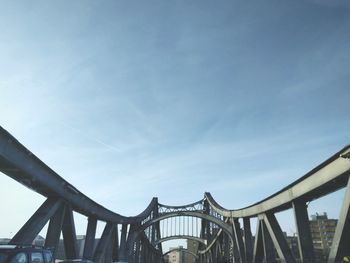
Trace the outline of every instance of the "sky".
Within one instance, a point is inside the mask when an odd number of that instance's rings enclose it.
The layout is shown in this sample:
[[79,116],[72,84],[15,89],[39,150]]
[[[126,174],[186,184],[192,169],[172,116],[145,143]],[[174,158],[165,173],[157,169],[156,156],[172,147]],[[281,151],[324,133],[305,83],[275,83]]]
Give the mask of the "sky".
[[[12,1],[0,0],[0,124],[50,167],[85,194],[102,205],[116,212],[127,216],[136,215],[143,211],[153,197],[158,197],[161,204],[182,205],[202,199],[205,191],[210,192],[223,207],[233,209],[245,207],[270,195],[297,179],[332,155],[350,142],[348,108],[350,96],[350,2],[345,0],[326,1],[322,0],[210,1],[206,0],[180,1],[135,1],[131,0],[97,1]],[[1,237],[13,235],[43,201],[42,197],[2,174],[0,178],[2,207]],[[320,202],[311,212],[326,211],[337,217],[333,203],[340,204],[342,196],[336,194],[331,201]],[[84,235],[85,228],[78,224],[77,231]]]

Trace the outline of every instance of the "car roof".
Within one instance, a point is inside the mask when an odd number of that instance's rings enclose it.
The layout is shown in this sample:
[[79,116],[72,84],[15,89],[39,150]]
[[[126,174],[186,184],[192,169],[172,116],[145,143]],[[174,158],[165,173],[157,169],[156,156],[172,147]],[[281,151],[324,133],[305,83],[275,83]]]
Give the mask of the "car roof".
[[44,247],[32,245],[0,245],[0,251],[50,251],[49,249]]

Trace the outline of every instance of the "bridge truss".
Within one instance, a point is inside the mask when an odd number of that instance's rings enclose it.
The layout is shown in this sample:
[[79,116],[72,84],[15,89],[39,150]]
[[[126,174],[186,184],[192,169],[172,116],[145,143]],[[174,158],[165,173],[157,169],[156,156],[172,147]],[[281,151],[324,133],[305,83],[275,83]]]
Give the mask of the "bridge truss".
[[[159,203],[157,198],[153,198],[147,208],[137,216],[127,217],[111,211],[96,203],[62,178],[21,144],[10,134],[0,126],[0,171],[17,181],[48,198],[15,235],[11,239],[10,244],[30,244],[48,222],[45,246],[57,248],[62,232],[67,259],[77,259],[78,255],[73,211],[86,216],[88,220],[83,258],[99,263],[119,262],[142,263],[163,263],[166,252],[162,250],[162,242],[174,239],[186,239],[195,240],[199,245],[197,251],[185,251],[193,256],[195,262],[206,263],[219,263],[234,262],[249,263],[276,262],[276,257],[281,262],[293,263],[297,261],[289,247],[275,214],[292,208],[297,232],[300,262],[316,262],[309,223],[307,203],[345,187],[345,193],[331,249],[328,256],[328,263],[340,262],[344,256],[350,256],[350,180],[350,146],[345,147],[301,178],[272,195],[257,203],[242,209],[231,210],[221,207],[209,193],[205,193],[202,199],[192,204],[181,206],[170,206]],[[96,248],[94,248],[97,222],[106,222],[104,230]],[[255,237],[252,236],[251,219],[257,219]]]

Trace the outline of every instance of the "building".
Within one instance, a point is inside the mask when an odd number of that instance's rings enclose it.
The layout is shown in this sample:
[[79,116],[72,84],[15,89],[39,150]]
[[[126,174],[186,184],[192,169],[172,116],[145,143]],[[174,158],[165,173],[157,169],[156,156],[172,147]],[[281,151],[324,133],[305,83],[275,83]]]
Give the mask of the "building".
[[[182,247],[184,246],[180,246],[173,248],[175,247],[170,248],[169,259],[168,263],[185,263],[185,253],[184,250],[186,249]],[[172,250],[174,251],[171,251]]]
[[327,262],[328,255],[330,251],[335,232],[336,227],[338,220],[336,219],[328,219],[327,213],[324,212],[322,215],[316,213],[316,215],[311,215],[310,226],[314,249],[316,260],[316,262]]
[[301,260],[300,259],[298,244],[298,239],[296,235],[290,236],[288,236],[286,232],[283,232],[284,235],[287,242],[288,246],[290,249],[292,253],[292,254],[297,261]]
[[169,263],[169,255],[168,254],[163,257],[164,263]]
[[[197,241],[188,239],[187,242],[187,250],[192,253],[195,254],[197,254],[199,243]],[[189,253],[186,253],[185,258],[185,263],[194,263],[196,259],[195,258],[194,256]]]

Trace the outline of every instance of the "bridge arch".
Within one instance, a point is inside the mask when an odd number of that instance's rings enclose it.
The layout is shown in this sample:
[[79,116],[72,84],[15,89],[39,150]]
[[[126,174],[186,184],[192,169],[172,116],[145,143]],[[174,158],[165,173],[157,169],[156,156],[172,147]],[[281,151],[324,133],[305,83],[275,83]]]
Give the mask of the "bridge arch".
[[[165,219],[170,218],[185,216],[193,217],[202,219],[212,223],[218,226],[227,236],[231,242],[231,244],[234,244],[234,240],[233,231],[232,225],[229,224],[223,221],[219,218],[217,218],[211,215],[205,214],[201,212],[195,211],[180,211],[176,212],[170,212],[161,214],[139,226],[136,230],[132,235],[130,239],[131,242],[129,243],[132,248],[133,244],[139,242],[140,239],[145,230],[151,226],[156,224]],[[202,256],[208,253],[211,254],[211,250],[206,249],[201,253],[201,257]]]
[[184,216],[194,217],[206,220],[212,223],[213,223],[223,229],[223,230],[232,240],[233,236],[232,227],[231,225],[226,223],[218,218],[215,217],[210,215],[195,211],[182,211],[180,212],[171,212],[162,214],[157,217],[150,220],[141,225],[139,229],[138,228],[138,233],[140,233],[152,225],[165,219],[170,218]]
[[[106,261],[103,257],[110,259],[109,243],[119,244],[117,239],[118,225],[122,228],[119,249],[122,255],[118,255],[119,259],[126,259],[127,246],[139,246],[148,248],[150,241],[147,237],[143,237],[139,234],[150,226],[164,219],[173,217],[190,216],[203,219],[216,225],[226,234],[225,238],[230,239],[232,245],[236,242],[239,249],[244,253],[244,248],[238,219],[243,219],[244,231],[248,234],[248,238],[244,240],[251,240],[250,225],[250,218],[257,217],[258,229],[254,244],[254,257],[260,258],[264,257],[262,251],[266,248],[263,241],[264,228],[273,236],[272,240],[281,258],[286,258],[291,262],[292,255],[286,247],[280,227],[274,213],[291,208],[295,211],[296,227],[308,235],[306,241],[299,238],[299,253],[309,261],[313,261],[314,255],[307,251],[312,251],[312,242],[309,231],[304,226],[308,222],[307,211],[307,202],[311,201],[345,187],[346,191],[341,210],[339,221],[343,223],[337,225],[336,232],[329,257],[329,262],[334,262],[349,254],[347,231],[350,226],[349,214],[350,200],[350,144],[341,150],[299,179],[272,195],[256,203],[241,209],[229,210],[220,206],[209,193],[205,193],[204,206],[200,209],[202,201],[197,202],[189,205],[176,207],[160,205],[155,197],[146,209],[137,216],[127,217],[110,211],[86,196],[66,181],[33,154],[0,126],[0,171],[31,189],[48,198],[11,240],[12,243],[29,243],[25,240],[32,241],[44,226],[49,222],[47,238],[52,247],[57,246],[61,231],[65,232],[64,239],[68,247],[74,247],[75,229],[73,211],[84,215],[88,217],[87,235],[89,242],[83,251],[88,253],[88,258],[92,257],[92,249],[94,242],[97,221],[105,221],[106,225],[97,249],[94,255],[94,261],[98,263]],[[144,250],[147,256],[153,257],[157,256],[153,248]],[[68,254],[73,258],[77,253],[76,249],[70,249]],[[222,215],[218,217],[203,213],[209,211]],[[155,226],[152,235],[159,234],[159,229]],[[250,243],[249,250],[250,258],[253,254],[253,249]],[[217,253],[226,250],[222,247],[217,247]],[[211,251],[209,243],[207,253],[201,256],[207,256]],[[224,222],[222,218],[230,218],[230,223]],[[169,211],[160,212],[160,206]]]

